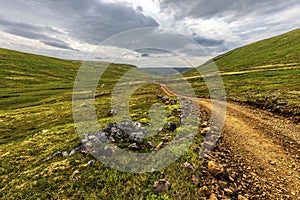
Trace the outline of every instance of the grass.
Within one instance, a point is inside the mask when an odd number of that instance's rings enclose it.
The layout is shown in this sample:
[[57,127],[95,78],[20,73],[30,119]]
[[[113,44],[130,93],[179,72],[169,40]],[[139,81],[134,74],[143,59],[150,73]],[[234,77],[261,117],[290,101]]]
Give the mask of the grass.
[[[258,107],[282,114],[293,119],[299,120],[300,112],[300,60],[300,28],[285,34],[261,41],[236,49],[212,59],[212,60],[218,68],[224,83],[227,95],[227,99],[239,102],[256,105]],[[199,97],[209,97],[206,86],[202,78],[196,70],[192,70],[183,74],[192,85]],[[199,67],[199,70],[205,70],[211,61]]]
[[[190,148],[186,153],[169,166],[156,172],[150,173],[136,174],[116,171],[97,161],[92,167],[88,167],[87,163],[95,158],[81,154],[62,158],[55,158],[46,162],[40,162],[58,151],[69,151],[79,145],[80,141],[74,125],[72,113],[72,94],[74,81],[81,62],[77,61],[68,61],[12,51],[0,48],[0,70],[1,74],[0,85],[1,89],[0,98],[0,198],[5,199],[170,199],[199,199],[202,195],[197,191],[201,187],[201,161],[197,153]],[[299,90],[300,81],[299,76],[300,72],[299,63],[300,29],[286,34],[249,45],[232,51],[213,59],[218,67],[223,78],[228,98],[235,101],[249,103],[294,117],[299,116],[300,95]],[[120,77],[135,67],[128,65],[112,64],[105,72],[99,82],[96,94],[95,106],[100,125],[104,127],[109,122],[113,121],[112,117],[108,116],[113,90]],[[149,114],[151,110],[151,105],[162,102],[156,96],[163,94],[157,85],[150,83],[136,89],[130,99],[130,114],[133,120],[138,121],[145,125],[149,123]],[[206,86],[202,79],[197,72],[192,70],[184,73],[195,90],[196,94],[201,97],[209,97]],[[153,183],[161,178],[165,178],[172,183],[171,191],[160,193],[153,192]],[[178,122],[180,113],[174,111],[179,105],[163,105],[169,117],[164,122],[173,121]],[[185,161],[195,164],[195,174],[200,180],[199,184],[192,184],[192,174],[185,171],[181,166]],[[164,130],[158,135],[149,139],[157,145],[163,137],[173,134]],[[197,134],[192,146],[200,146],[203,138]],[[104,66],[106,63],[97,63]]]
[[[46,162],[40,162],[58,151],[70,151],[79,145],[80,141],[75,128],[72,115],[72,88],[76,75],[81,63],[77,61],[67,61],[22,53],[8,50],[0,49],[1,90],[0,101],[0,127],[1,131],[0,140],[0,199],[7,199],[136,199],[171,199],[188,197],[193,198],[202,197],[197,190],[202,184],[191,184],[191,173],[187,172],[180,166],[187,161],[196,165],[196,176],[200,176],[201,161],[198,157],[198,153],[190,149],[174,163],[158,172],[139,174],[120,172],[110,168],[98,161],[90,168],[87,163],[95,158],[81,154],[62,158],[55,158]],[[111,93],[118,80],[124,73],[133,68],[133,66],[112,64],[104,73],[97,90],[96,107],[99,122],[103,127],[109,122],[113,121],[112,117],[106,116],[110,109]],[[144,124],[149,123],[149,109],[152,104],[162,102],[156,97],[162,93],[156,84],[148,84],[137,89],[133,94],[130,100],[130,112],[133,119]],[[159,193],[154,192],[153,187],[154,182],[161,178],[165,178],[172,183],[172,188],[169,192]],[[159,135],[150,140],[157,145],[168,132],[164,131]],[[167,113],[172,114],[177,105],[164,105]],[[198,134],[193,145],[201,146],[202,137]],[[165,121],[178,120],[178,115],[172,115]]]

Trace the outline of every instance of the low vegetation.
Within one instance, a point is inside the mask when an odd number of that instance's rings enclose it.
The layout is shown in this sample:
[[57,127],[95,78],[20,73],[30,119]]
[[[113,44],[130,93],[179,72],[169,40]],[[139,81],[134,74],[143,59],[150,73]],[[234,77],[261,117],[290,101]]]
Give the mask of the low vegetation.
[[[122,199],[126,198],[133,199],[141,198],[150,199],[171,199],[189,196],[196,198],[202,195],[197,190],[201,183],[191,184],[191,173],[186,172],[181,166],[186,161],[193,163],[197,166],[201,166],[198,153],[190,149],[179,159],[174,163],[166,168],[152,173],[136,174],[122,172],[112,169],[97,161],[91,166],[87,165],[90,160],[95,160],[92,156],[79,153],[73,156],[48,158],[56,152],[69,152],[81,143],[75,129],[72,114],[72,93],[74,80],[81,63],[77,61],[66,61],[1,49],[0,54],[1,77],[0,144],[0,198],[7,199],[96,199]],[[165,120],[178,122],[178,113],[172,116],[173,111],[179,105],[165,105],[157,96],[163,94],[158,85],[149,84],[141,87],[131,96],[130,111],[132,119],[140,122],[144,125],[149,123],[149,107],[155,103],[161,103],[170,117]],[[99,83],[96,101],[97,116],[102,127],[113,121],[113,117],[107,115],[110,111],[111,92],[120,77],[134,66],[112,64],[106,71]],[[161,178],[165,178],[172,183],[171,190],[163,193],[154,192],[153,183]],[[161,132],[159,137],[155,137],[151,140],[156,146],[164,136],[171,133],[165,130]],[[194,145],[200,146],[202,138],[199,134],[194,141]],[[200,169],[196,167],[196,176]]]
[[[211,65],[213,61],[218,68],[223,79],[227,95],[227,99],[239,102],[255,105],[261,108],[282,114],[298,121],[300,114],[300,93],[299,89],[300,81],[299,75],[300,71],[300,28],[288,33],[248,45],[231,51],[215,58],[211,61],[198,68],[199,71],[206,69],[206,66]],[[197,70],[192,70],[183,74],[193,86],[196,92],[199,97],[209,97],[204,81]]]

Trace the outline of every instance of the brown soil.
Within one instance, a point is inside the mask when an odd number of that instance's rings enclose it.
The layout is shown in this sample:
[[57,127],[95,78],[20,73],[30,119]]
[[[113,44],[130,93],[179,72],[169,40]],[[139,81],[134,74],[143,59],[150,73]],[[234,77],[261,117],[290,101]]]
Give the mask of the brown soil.
[[[230,198],[235,199],[239,193],[250,199],[300,199],[300,125],[295,123],[288,119],[266,111],[258,109],[254,107],[231,102],[227,102],[226,118],[225,123],[220,140],[212,153],[205,160],[212,160],[228,169],[237,173],[237,178],[233,181],[232,185],[236,187],[237,191],[235,195]],[[205,182],[208,188],[211,188],[211,192],[219,195],[219,198],[225,198],[226,196],[219,187],[217,178],[216,180],[207,178],[211,182]],[[206,108],[209,114],[212,110],[211,101],[207,99],[193,99],[199,102],[200,107]],[[175,94],[162,85],[162,90],[170,96]],[[219,109],[217,105],[214,109]],[[206,165],[204,161],[204,171]]]

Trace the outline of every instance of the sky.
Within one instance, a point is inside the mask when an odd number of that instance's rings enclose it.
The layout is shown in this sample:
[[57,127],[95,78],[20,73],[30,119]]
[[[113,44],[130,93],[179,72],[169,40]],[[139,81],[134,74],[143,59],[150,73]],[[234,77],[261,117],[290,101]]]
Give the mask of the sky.
[[61,58],[67,59],[96,60],[123,62],[138,65],[167,66],[185,66],[189,64],[198,65],[210,58],[238,47],[263,39],[275,36],[300,27],[300,0],[197,0],[193,1],[189,0],[25,0],[12,0],[8,1],[0,0],[0,47]]

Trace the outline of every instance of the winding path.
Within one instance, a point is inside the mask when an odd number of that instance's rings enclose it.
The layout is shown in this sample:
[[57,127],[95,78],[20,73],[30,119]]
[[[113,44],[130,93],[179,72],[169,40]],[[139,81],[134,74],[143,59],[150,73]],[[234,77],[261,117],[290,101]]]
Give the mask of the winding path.
[[[217,144],[231,150],[229,155],[227,155],[227,159],[231,159],[234,157],[242,157],[238,162],[243,162],[241,166],[248,166],[248,168],[259,183],[260,187],[266,194],[265,199],[300,199],[300,126],[292,122],[285,118],[263,110],[257,109],[253,107],[232,102],[227,102],[227,107],[225,124],[222,133],[221,139]],[[198,101],[199,105],[204,108],[211,114],[212,105],[210,99],[193,98],[194,101]],[[161,89],[168,95],[176,95],[163,85],[161,85]],[[217,105],[214,109],[219,109]]]

